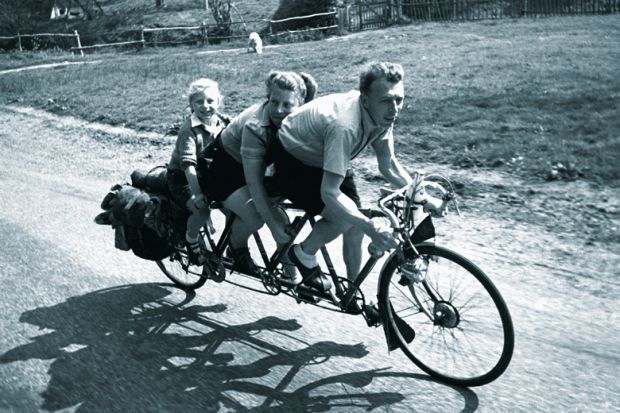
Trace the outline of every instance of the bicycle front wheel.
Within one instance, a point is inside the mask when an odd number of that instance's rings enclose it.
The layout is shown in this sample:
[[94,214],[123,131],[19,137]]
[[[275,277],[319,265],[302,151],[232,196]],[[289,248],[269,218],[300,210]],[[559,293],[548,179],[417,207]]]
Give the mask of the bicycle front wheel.
[[[506,369],[511,359],[514,347],[514,332],[510,313],[498,290],[481,269],[464,257],[448,249],[429,244],[421,244],[416,246],[420,256],[408,259],[403,264],[395,255],[391,257],[382,270],[379,289],[379,298],[388,315],[388,326],[397,338],[400,348],[416,365],[433,377],[441,381],[462,386],[477,386],[486,384],[498,378]],[[415,331],[415,338],[406,340],[401,333],[403,321]]]
[[186,251],[176,249],[170,256],[162,260],[156,262],[158,266],[167,277],[177,285],[185,289],[197,289],[204,285],[208,278],[202,275],[203,267],[190,264]]

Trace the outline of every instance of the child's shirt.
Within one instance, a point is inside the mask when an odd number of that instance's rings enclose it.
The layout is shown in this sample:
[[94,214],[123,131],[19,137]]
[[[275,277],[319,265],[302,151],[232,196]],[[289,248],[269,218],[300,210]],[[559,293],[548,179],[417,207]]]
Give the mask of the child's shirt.
[[249,107],[233,119],[221,136],[221,141],[223,149],[234,159],[239,163],[242,163],[242,159],[245,155],[245,148],[256,148],[259,152],[262,147],[264,152],[271,143],[269,140],[269,129],[271,125],[268,114],[267,102],[263,102]]
[[196,166],[198,156],[209,144],[213,142],[216,136],[223,130],[226,125],[224,121],[216,115],[215,117],[216,121],[214,125],[205,125],[193,112],[189,119],[186,120],[180,128],[175,146],[172,153],[168,168],[184,171],[190,165]]

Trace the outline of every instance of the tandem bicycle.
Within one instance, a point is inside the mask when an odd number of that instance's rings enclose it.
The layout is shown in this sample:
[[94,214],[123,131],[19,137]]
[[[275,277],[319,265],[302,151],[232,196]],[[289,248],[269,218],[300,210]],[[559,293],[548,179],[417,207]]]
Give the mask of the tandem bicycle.
[[[370,255],[354,281],[338,275],[326,247],[321,248],[324,264],[323,274],[331,280],[332,287],[325,292],[303,283],[292,285],[283,274],[285,253],[306,224],[314,225],[315,218],[308,214],[297,214],[289,224],[291,239],[288,244],[269,255],[258,233],[253,235],[262,259],[259,274],[240,274],[260,281],[267,293],[272,295],[285,294],[301,302],[353,315],[362,315],[370,326],[382,326],[390,350],[400,348],[411,361],[432,377],[445,383],[462,386],[478,386],[487,384],[498,378],[508,368],[514,349],[514,330],[509,310],[499,291],[487,275],[471,261],[458,253],[429,241],[436,237],[431,217],[445,216],[451,204],[459,212],[454,189],[450,181],[439,175],[416,174],[415,182],[396,190],[383,189],[376,208],[361,209],[368,218],[386,220],[400,243],[384,261],[379,273],[377,293],[379,322],[372,320],[364,309],[368,307],[362,285],[381,258],[369,248]],[[186,289],[197,289],[210,279],[221,282],[233,266],[232,260],[225,256],[234,215],[230,215],[221,232],[202,231],[203,239],[210,253],[207,262],[201,267],[190,264],[184,245],[180,242],[169,257],[156,262],[164,274],[177,285]],[[432,214],[425,210],[427,197],[421,199],[420,194],[437,194],[440,205]],[[296,212],[290,203],[282,202],[277,206],[288,213]]]

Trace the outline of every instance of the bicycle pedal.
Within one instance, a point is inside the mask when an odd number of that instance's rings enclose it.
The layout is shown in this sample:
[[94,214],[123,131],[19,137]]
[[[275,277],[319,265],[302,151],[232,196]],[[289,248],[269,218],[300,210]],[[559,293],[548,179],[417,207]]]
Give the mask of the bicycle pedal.
[[302,303],[317,304],[320,300],[316,297],[308,294],[302,293],[297,293],[295,297],[298,304],[304,302]]

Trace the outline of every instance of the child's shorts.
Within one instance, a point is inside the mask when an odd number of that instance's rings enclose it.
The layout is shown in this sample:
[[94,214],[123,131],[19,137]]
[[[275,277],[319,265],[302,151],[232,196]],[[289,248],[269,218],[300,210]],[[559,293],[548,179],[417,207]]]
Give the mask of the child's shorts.
[[238,162],[233,158],[224,150],[220,149],[215,155],[209,167],[206,175],[204,184],[208,189],[208,194],[218,201],[223,202],[232,194],[239,189],[247,185],[242,164]]

